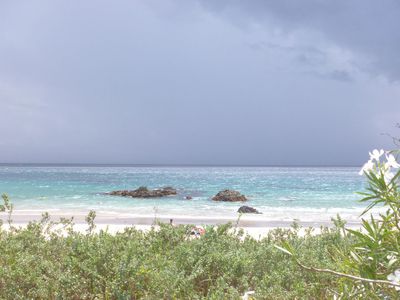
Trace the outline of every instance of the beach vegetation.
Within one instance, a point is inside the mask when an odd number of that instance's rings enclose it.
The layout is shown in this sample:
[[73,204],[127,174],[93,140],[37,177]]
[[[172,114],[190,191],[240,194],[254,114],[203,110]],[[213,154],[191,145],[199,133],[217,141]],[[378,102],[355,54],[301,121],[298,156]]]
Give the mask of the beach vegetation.
[[[298,257],[299,250],[287,240],[276,248],[291,256],[294,262],[303,269],[310,272],[329,274],[338,278],[339,288],[333,293],[337,299],[400,299],[400,281],[400,179],[400,166],[395,157],[397,151],[375,150],[370,153],[370,158],[361,169],[360,174],[366,176],[368,185],[365,192],[359,193],[363,197],[360,201],[368,205],[362,214],[361,229],[357,230],[345,228],[342,235],[352,242],[346,248],[338,247],[334,257],[338,267],[334,269],[324,269],[303,260]],[[379,206],[379,212],[375,217],[371,214],[367,214],[374,208]]]
[[[291,228],[271,230],[264,239],[256,239],[245,235],[243,231],[230,224],[219,226],[206,226],[204,235],[194,238],[190,234],[192,226],[186,225],[172,226],[168,224],[158,224],[145,233],[130,226],[122,232],[112,234],[105,230],[95,230],[95,212],[90,212],[86,219],[88,224],[86,232],[75,231],[73,219],[62,219],[56,222],[51,220],[51,216],[45,212],[40,221],[35,221],[22,228],[12,225],[12,230],[3,224],[0,231],[0,299],[7,299],[238,299],[244,296],[248,299],[321,299],[329,297],[333,291],[339,288],[337,280],[329,275],[307,272],[290,262],[285,254],[273,245],[287,242],[296,247],[300,254],[298,258],[311,264],[333,269],[339,268],[338,262],[331,257],[337,247],[347,249],[350,245],[350,240],[342,235],[340,226],[322,227],[320,234],[314,234],[314,228],[304,229],[297,225]],[[5,212],[11,207],[8,197],[3,196]]]

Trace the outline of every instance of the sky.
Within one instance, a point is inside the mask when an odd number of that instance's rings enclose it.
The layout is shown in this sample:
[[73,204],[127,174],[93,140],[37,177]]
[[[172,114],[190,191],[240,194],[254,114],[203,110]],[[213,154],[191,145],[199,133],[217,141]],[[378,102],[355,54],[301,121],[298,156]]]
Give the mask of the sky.
[[103,0],[70,1],[50,0],[1,0],[0,5],[0,163],[91,163],[249,165],[360,165],[368,159],[368,151],[377,148],[393,149],[394,145],[386,133],[400,136],[400,130],[396,126],[400,119],[400,2],[396,0],[302,0],[256,0],[252,1],[172,0],[115,1]]

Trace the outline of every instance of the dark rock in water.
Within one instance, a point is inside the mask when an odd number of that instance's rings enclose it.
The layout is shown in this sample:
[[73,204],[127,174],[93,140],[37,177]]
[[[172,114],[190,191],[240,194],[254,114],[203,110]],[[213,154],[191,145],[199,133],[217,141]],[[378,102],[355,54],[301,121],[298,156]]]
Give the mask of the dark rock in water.
[[247,201],[247,198],[239,192],[238,191],[230,190],[225,190],[218,192],[212,199],[212,200],[217,201],[236,202],[242,202]]
[[184,198],[187,200],[192,200],[193,199],[192,196],[189,195]]
[[106,195],[121,196],[125,197],[142,198],[158,198],[172,195],[176,195],[177,193],[176,189],[175,189],[171,187],[166,187],[159,189],[150,190],[146,187],[139,187],[138,189],[134,190],[125,190],[113,191],[105,194],[108,194]]
[[248,213],[261,214],[263,214],[254,208],[249,206],[248,206],[241,206],[238,210],[239,213]]

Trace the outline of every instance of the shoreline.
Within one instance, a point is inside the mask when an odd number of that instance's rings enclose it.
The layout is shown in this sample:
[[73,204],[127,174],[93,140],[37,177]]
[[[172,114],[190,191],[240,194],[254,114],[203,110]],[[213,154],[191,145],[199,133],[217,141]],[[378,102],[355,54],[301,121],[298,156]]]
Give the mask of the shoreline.
[[[250,214],[219,216],[218,215],[210,216],[177,215],[171,214],[155,214],[151,215],[147,214],[107,213],[95,211],[96,213],[95,223],[107,225],[151,225],[155,223],[155,220],[162,223],[169,223],[172,218],[174,224],[178,225],[182,224],[187,225],[191,224],[200,225],[218,225],[230,223],[236,224],[240,227],[268,227],[272,228],[283,227],[289,227],[295,222],[303,227],[309,227],[332,226],[331,217],[337,217],[322,214],[319,219],[308,220],[295,218],[275,219],[268,215]],[[40,220],[42,215],[45,211],[34,210],[30,211],[22,210],[14,210],[12,214],[13,223],[27,223],[31,221],[36,221]],[[69,218],[73,217],[75,223],[86,223],[85,218],[90,211],[74,211],[62,212],[61,211],[48,211],[51,221],[57,221],[61,218]],[[358,218],[352,218],[350,221],[342,217],[349,226],[358,226],[362,221]],[[5,221],[7,216],[6,213],[0,213],[0,219]]]
[[[256,240],[260,240],[268,236],[270,231],[278,228],[283,229],[288,229],[292,228],[293,222],[280,222],[268,221],[261,223],[253,223],[246,220],[240,220],[237,224],[229,219],[214,219],[210,218],[206,219],[202,218],[194,219],[186,218],[185,217],[173,219],[174,226],[179,225],[205,226],[210,225],[216,226],[226,224],[232,222],[231,232],[235,228],[243,230],[244,234],[253,238]],[[154,218],[129,219],[123,218],[119,218],[109,219],[96,217],[94,221],[95,225],[93,232],[98,233],[103,230],[113,235],[122,232],[127,228],[133,228],[145,233],[153,230],[158,230],[159,226],[154,223]],[[333,222],[298,222],[299,227],[298,232],[299,236],[304,236],[309,229],[312,228],[311,235],[320,235],[322,227],[333,227]],[[73,222],[73,230],[80,233],[86,233],[89,226],[85,221],[83,216],[77,217],[75,215]],[[30,220],[12,217],[12,226],[19,228],[25,228],[30,221],[39,221],[41,217],[32,217]],[[356,229],[360,228],[361,223],[346,223],[346,228]],[[6,231],[10,228],[3,214],[0,218],[3,220],[3,227]],[[169,224],[169,218],[157,218],[157,222]],[[50,216],[50,221],[59,221],[59,216]],[[63,227],[57,224],[52,230],[56,230]],[[62,234],[66,234],[66,230],[62,230]]]
[[[323,216],[318,220],[285,219],[277,220],[267,216],[251,214],[243,214],[235,217],[231,216],[202,216],[180,215],[164,214],[166,215],[148,215],[124,214],[96,212],[95,225],[102,225],[129,226],[144,225],[151,226],[158,222],[167,223],[172,219],[174,224],[179,225],[218,225],[230,223],[239,227],[244,228],[250,227],[255,228],[286,228],[290,227],[295,223],[305,228],[310,227],[318,228],[322,226],[329,227],[334,226],[329,216]],[[39,221],[44,212],[34,211],[21,211],[15,210],[11,217],[14,224],[26,224],[32,221]],[[61,218],[73,218],[74,223],[79,224],[86,224],[85,218],[89,211],[73,212],[67,212],[63,213],[50,211],[49,216],[52,221],[57,221]],[[347,226],[353,227],[362,224],[360,219],[347,220],[343,218]],[[0,219],[6,222],[7,217],[7,213],[0,213]]]
[[[276,220],[272,219],[268,216],[248,214],[244,214],[239,217],[225,216],[224,217],[212,216],[168,215],[136,215],[113,213],[96,212],[96,217],[94,220],[96,227],[94,232],[98,232],[104,230],[111,234],[116,234],[123,231],[127,228],[133,227],[144,232],[148,232],[154,228],[157,230],[159,223],[169,224],[172,218],[174,225],[186,225],[203,226],[212,225],[216,226],[231,223],[233,227],[236,227],[243,230],[245,234],[250,236],[256,240],[260,240],[268,235],[271,230],[279,228],[288,229],[292,227],[294,223],[300,226],[299,235],[304,235],[307,229],[312,228],[312,234],[319,234],[321,231],[321,227],[333,227],[334,225],[328,216],[323,216],[318,220]],[[50,221],[58,222],[62,218],[69,218],[73,217],[74,230],[81,233],[85,233],[88,227],[88,225],[85,219],[89,211],[70,212],[49,211]],[[27,226],[30,221],[40,221],[44,212],[36,210],[31,211],[23,210],[15,210],[11,217],[13,226],[23,228]],[[357,229],[361,227],[361,220],[349,220],[343,219],[346,223],[347,228]],[[7,213],[0,213],[0,218],[3,222],[3,228],[8,229],[7,218]]]

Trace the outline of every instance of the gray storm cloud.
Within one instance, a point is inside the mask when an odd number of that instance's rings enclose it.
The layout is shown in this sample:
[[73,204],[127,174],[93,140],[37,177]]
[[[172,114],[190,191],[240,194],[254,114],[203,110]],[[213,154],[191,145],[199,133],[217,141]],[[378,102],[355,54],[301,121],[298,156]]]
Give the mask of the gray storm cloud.
[[395,0],[379,1],[366,0],[343,1],[328,1],[308,0],[302,1],[284,0],[280,1],[266,0],[244,1],[217,1],[199,0],[203,7],[216,14],[224,17],[234,22],[257,23],[265,26],[278,28],[288,35],[296,36],[303,31],[318,34],[329,43],[335,46],[354,53],[352,64],[361,70],[383,75],[394,81],[400,81],[400,60],[398,56],[400,49],[400,2]]
[[390,139],[380,134],[386,132],[397,133],[394,124],[400,120],[400,63],[397,55],[400,50],[400,9],[396,1],[375,2],[371,1],[196,1],[37,1],[3,1],[0,6],[0,162],[120,163],[310,165],[358,165],[364,161],[368,150],[375,147],[392,147]]

